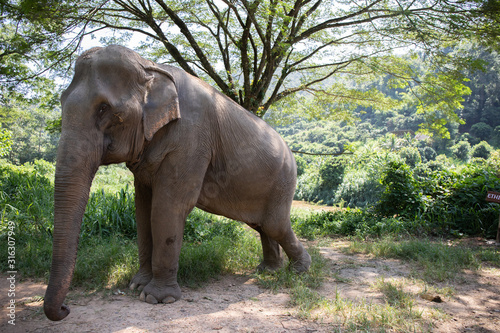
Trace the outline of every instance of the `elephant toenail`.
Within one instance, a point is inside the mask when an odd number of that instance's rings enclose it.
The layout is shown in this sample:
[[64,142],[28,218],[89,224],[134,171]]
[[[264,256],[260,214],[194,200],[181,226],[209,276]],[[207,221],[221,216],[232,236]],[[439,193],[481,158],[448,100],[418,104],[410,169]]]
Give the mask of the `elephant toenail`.
[[158,304],[158,302],[156,298],[150,294],[150,296],[149,294],[146,298],[146,302],[150,304]]
[[146,301],[146,296],[144,292],[145,291],[142,291],[139,298],[141,301]]
[[175,302],[176,300],[175,298],[171,296],[168,296],[162,300],[162,303],[166,304],[170,304]]

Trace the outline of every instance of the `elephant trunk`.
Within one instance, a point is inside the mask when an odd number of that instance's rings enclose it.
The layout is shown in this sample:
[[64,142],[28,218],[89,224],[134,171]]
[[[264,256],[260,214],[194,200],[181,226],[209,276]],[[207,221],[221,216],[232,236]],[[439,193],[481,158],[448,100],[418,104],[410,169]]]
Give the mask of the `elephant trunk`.
[[73,275],[77,256],[77,249],[82,219],[89,196],[90,187],[99,163],[95,150],[84,154],[78,154],[79,144],[73,141],[71,145],[61,137],[58,153],[58,158],[56,166],[54,201],[53,255],[49,283],[46,291],[44,303],[44,312],[49,320],[58,321],[63,319],[70,313],[69,309],[63,302],[68,292]]

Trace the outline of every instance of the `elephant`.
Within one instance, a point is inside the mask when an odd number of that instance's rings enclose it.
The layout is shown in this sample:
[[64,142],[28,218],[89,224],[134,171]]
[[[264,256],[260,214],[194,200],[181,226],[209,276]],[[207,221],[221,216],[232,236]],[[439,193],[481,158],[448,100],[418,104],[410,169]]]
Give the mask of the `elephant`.
[[44,312],[51,321],[63,320],[69,313],[69,308],[63,303],[69,289],[75,267],[80,229],[92,182],[99,166],[125,162],[134,177],[139,270],[130,282],[130,289],[141,289],[140,300],[150,303],[171,303],[181,298],[181,290],[177,282],[178,263],[186,218],[195,207],[208,212],[246,223],[260,234],[264,258],[257,269],[275,270],[283,265],[282,248],[288,257],[291,268],[298,272],[308,271],[311,263],[310,256],[291,228],[290,213],[296,182],[296,165],[292,152],[276,131],[265,122],[205,82],[181,69],[147,60],[132,50],[118,45],[88,49],[76,60],[73,80],[61,96],[62,128],[57,153],[54,187],[54,212],[53,253],[49,281],[44,300]]

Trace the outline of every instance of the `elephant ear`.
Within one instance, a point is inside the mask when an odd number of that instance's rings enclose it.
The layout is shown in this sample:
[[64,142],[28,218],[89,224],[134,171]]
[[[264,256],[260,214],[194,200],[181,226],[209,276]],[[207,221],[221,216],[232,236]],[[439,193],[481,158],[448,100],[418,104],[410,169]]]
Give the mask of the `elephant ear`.
[[155,133],[170,122],[181,117],[179,109],[179,103],[177,90],[174,79],[170,73],[164,69],[153,66],[149,66],[144,69],[153,74],[152,77],[148,83],[148,88],[145,100],[145,104],[143,110],[143,125],[145,138],[149,141],[151,141]]

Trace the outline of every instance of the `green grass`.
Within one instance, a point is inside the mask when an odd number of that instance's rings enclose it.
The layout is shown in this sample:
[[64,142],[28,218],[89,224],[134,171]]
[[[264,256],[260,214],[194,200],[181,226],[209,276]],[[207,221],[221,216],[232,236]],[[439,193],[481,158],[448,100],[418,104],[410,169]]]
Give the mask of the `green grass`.
[[282,268],[274,272],[264,271],[256,274],[257,282],[262,286],[275,292],[284,288],[291,289],[298,285],[302,285],[314,289],[319,288],[327,275],[327,260],[319,253],[319,249],[311,246],[307,249],[311,257],[312,261],[310,269],[306,272],[301,274],[298,274],[286,265]]
[[484,263],[498,266],[500,253],[499,249],[476,249],[463,246],[454,245],[448,245],[438,241],[433,241],[426,239],[395,240],[393,237],[386,237],[379,240],[371,241],[353,241],[346,252],[351,253],[368,253],[379,257],[394,258],[412,262],[416,265],[412,275],[417,276],[428,282],[434,282],[453,281],[461,277],[459,274],[465,270],[477,270],[481,268]]
[[398,281],[394,282],[390,281],[387,281],[383,278],[379,278],[375,283],[374,287],[381,292],[384,296],[386,301],[390,306],[402,309],[407,309],[410,313],[415,306],[415,302],[414,298],[412,294],[404,291],[404,281]]
[[126,286],[132,277],[138,270],[138,253],[137,246],[135,241],[117,236],[113,236],[108,238],[95,237],[80,243],[78,251],[77,263],[75,269],[72,286],[77,287],[82,287],[88,290]]
[[134,183],[133,174],[126,168],[125,164],[117,164],[105,166],[101,166],[96,174],[92,184],[91,192],[95,192],[103,190],[107,193],[119,192],[120,190],[128,185],[129,188],[134,188]]

